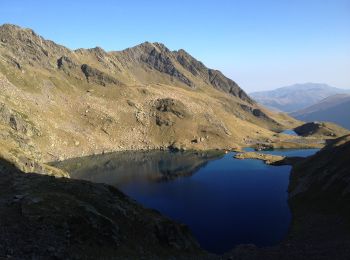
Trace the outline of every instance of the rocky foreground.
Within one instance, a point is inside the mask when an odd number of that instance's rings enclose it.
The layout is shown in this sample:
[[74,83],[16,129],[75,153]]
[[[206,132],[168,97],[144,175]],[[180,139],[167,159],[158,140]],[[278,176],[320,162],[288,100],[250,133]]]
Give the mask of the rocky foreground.
[[174,256],[190,258],[194,256],[199,257],[204,254],[186,226],[175,222],[161,215],[156,211],[144,208],[111,186],[64,178],[60,178],[32,173],[24,173],[9,163],[0,159],[0,258],[19,259],[108,259],[116,258],[120,259],[134,259],[142,257],[146,259],[162,259]]

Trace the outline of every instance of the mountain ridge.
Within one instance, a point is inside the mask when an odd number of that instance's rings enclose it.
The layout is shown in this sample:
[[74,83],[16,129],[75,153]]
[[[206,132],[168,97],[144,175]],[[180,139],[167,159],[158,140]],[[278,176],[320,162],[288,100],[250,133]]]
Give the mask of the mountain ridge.
[[[182,49],[175,51],[170,51],[164,44],[156,42],[155,43],[145,42],[129,48],[119,51],[106,51],[99,47],[85,49],[81,48],[75,50],[71,50],[61,45],[57,44],[38,35],[31,29],[24,29],[18,26],[9,24],[5,24],[0,27],[2,35],[1,40],[3,44],[9,41],[21,49],[12,48],[13,53],[20,58],[24,58],[20,54],[26,51],[28,46],[33,50],[35,48],[44,55],[31,57],[34,60],[43,60],[43,58],[51,56],[57,56],[55,52],[63,52],[62,57],[74,55],[79,55],[85,53],[89,53],[96,57],[99,62],[106,62],[105,66],[111,66],[104,68],[109,68],[113,67],[120,71],[120,64],[114,61],[126,60],[134,62],[140,62],[145,65],[149,65],[159,71],[174,77],[183,83],[194,88],[194,84],[174,62],[172,59],[179,61],[183,69],[190,69],[192,76],[197,76],[199,68],[204,81],[209,81],[212,86],[218,89],[242,98],[250,103],[254,103],[248,96],[235,82],[223,75],[220,71],[209,69],[201,62],[194,58]],[[20,67],[20,63],[13,57],[12,61]],[[17,41],[15,35],[21,41],[26,42],[25,46]],[[73,62],[75,57],[69,57]],[[138,78],[134,75],[133,79]],[[40,64],[45,65],[49,66],[49,64]],[[4,38],[4,34],[8,39]],[[46,49],[50,49],[49,53]],[[54,51],[52,54],[52,48]]]
[[[184,50],[171,51],[163,44],[146,42],[124,50],[107,52],[100,47],[72,50],[37,35],[33,30],[11,25],[2,25],[0,29],[0,84],[3,91],[0,97],[0,104],[13,114],[13,119],[4,114],[0,129],[3,137],[2,143],[13,150],[28,152],[28,156],[35,156],[38,160],[51,161],[118,150],[161,149],[173,148],[202,150],[213,149],[232,149],[257,143],[281,138],[274,135],[284,129],[291,129],[301,123],[285,114],[274,113],[260,106],[252,99],[232,80],[226,77],[219,71],[207,67]],[[19,125],[23,125],[37,129],[34,135],[28,136],[28,131],[20,131],[14,127],[13,120]]]
[[302,109],[289,114],[300,120],[307,121],[326,121],[333,122],[350,130],[350,118],[348,114],[350,107],[350,94],[335,94],[337,95],[330,96],[322,100],[315,104],[303,109]]
[[323,83],[308,83],[298,84],[277,88],[273,90],[254,92],[249,94],[258,102],[266,107],[274,109],[278,111],[289,112],[293,112],[307,107],[314,104],[327,97],[335,94],[344,93],[350,93],[350,90],[342,89],[333,87]]

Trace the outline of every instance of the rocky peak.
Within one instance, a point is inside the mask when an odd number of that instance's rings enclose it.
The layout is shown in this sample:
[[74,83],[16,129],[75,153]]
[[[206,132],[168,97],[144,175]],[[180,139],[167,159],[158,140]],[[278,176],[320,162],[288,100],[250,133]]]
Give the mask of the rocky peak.
[[176,65],[176,61],[173,56],[173,53],[164,45],[160,43],[155,43],[145,42],[141,44],[131,48],[126,49],[121,52],[122,56],[128,57],[133,63],[137,63],[145,65],[149,68],[154,69],[158,71],[169,75],[175,78],[181,82],[191,87],[195,87],[194,83],[179,70]]
[[204,79],[207,80],[208,74],[208,70],[203,63],[199,61],[194,58],[184,50],[180,49],[181,50],[175,51],[173,52],[176,57],[176,59],[185,69],[189,71],[195,76],[200,76]]
[[149,52],[153,50],[160,53],[168,53],[172,52],[163,44],[158,42],[154,42],[152,43],[147,41],[128,49],[136,49],[141,50],[145,52]]
[[140,59],[141,56],[157,55],[170,56],[171,54],[170,50],[163,44],[161,43],[156,42],[152,43],[147,41],[140,44],[130,48],[128,48],[122,51],[122,53],[128,54],[132,55],[135,59]]
[[59,69],[64,69],[66,67],[69,69],[76,68],[77,66],[78,65],[74,63],[70,58],[66,56],[64,56],[60,57],[57,61],[57,65]]
[[254,102],[238,85],[237,83],[223,75],[221,71],[210,69],[208,71],[210,84],[215,88],[235,96],[249,103],[253,104]]
[[74,52],[79,52],[83,54],[85,52],[87,52],[96,56],[97,57],[103,58],[107,56],[108,56],[108,54],[105,50],[98,46],[97,46],[93,48],[83,49],[78,49]]
[[254,101],[239,87],[237,83],[223,75],[220,71],[207,68],[203,63],[197,60],[185,51],[185,50],[181,49],[173,52],[175,55],[178,62],[187,70],[197,77],[201,77],[205,82],[211,85],[215,88],[224,92],[226,92],[239,98],[250,103],[254,103]]
[[89,51],[94,52],[101,55],[105,55],[107,54],[105,50],[98,46],[97,46],[94,48],[89,49]]
[[24,34],[30,34],[34,36],[38,36],[37,35],[32,29],[27,28],[23,28],[17,25],[11,24],[4,24],[0,26],[0,32],[1,34],[8,33],[9,35],[13,35],[18,33],[23,35]]
[[[88,64],[91,68],[94,67],[100,72],[94,71],[94,76],[99,75],[97,81],[101,84],[101,78],[108,80],[107,84],[111,83],[115,84],[120,81],[118,77],[132,78],[138,75],[127,75],[132,73],[133,68],[143,69],[148,74],[156,71],[161,73],[165,76],[162,80],[167,83],[174,84],[176,81],[193,88],[200,86],[210,86],[239,98],[249,103],[253,104],[254,102],[235,82],[223,75],[220,71],[209,69],[201,62],[195,59],[183,49],[176,51],[170,51],[164,44],[156,42],[145,42],[136,46],[121,51],[113,52],[107,52],[99,47],[88,49],[78,49],[73,52],[68,49],[53,42],[49,41],[38,35],[32,29],[24,29],[15,25],[5,24],[0,27],[0,47],[1,55],[6,58],[9,64],[21,70],[28,65],[50,70],[59,68],[71,75],[70,70],[89,61],[88,56],[92,57],[97,60],[100,64]],[[86,69],[84,75],[88,71],[88,78],[91,79],[91,69]],[[160,77],[158,73],[153,76],[156,80]],[[74,59],[74,63],[67,58]],[[143,82],[142,76],[139,80]]]
[[42,42],[43,38],[37,35],[33,30],[29,29],[25,29],[15,25],[5,24],[1,26],[0,27],[0,35],[1,41],[3,46],[12,47],[23,47],[23,45],[33,48],[37,45],[42,45]]
[[25,65],[35,66],[36,65],[47,68],[52,68],[56,67],[56,63],[58,56],[61,56],[70,52],[68,49],[44,38],[36,34],[33,30],[19,27],[19,26],[9,24],[5,24],[0,27],[0,46],[7,50],[6,56],[15,61],[21,68]]

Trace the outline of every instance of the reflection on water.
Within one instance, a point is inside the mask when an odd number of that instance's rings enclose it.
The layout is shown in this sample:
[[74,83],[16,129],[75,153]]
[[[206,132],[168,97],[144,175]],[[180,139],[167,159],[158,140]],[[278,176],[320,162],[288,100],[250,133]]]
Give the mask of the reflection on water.
[[285,130],[282,132],[280,133],[284,134],[297,136],[298,134],[293,130],[288,129],[290,130]]
[[194,174],[200,168],[205,166],[208,161],[222,157],[223,153],[218,151],[206,152],[197,152],[193,151],[189,152],[150,151],[147,152],[142,151],[138,152],[119,152],[71,159],[61,162],[54,163],[55,166],[66,170],[70,173],[72,178],[89,180],[93,182],[106,183],[116,186],[124,185],[131,182],[150,181],[165,181]]
[[265,151],[259,151],[259,153],[263,153],[277,155],[292,157],[307,157],[312,155],[319,151],[321,149],[273,149],[275,150]]
[[[96,182],[101,182],[113,185],[146,207],[153,208],[178,221],[187,224],[203,248],[215,253],[222,253],[231,249],[237,244],[252,243],[258,246],[270,246],[279,242],[286,235],[290,221],[290,213],[287,201],[290,166],[269,166],[258,160],[241,160],[233,159],[233,152],[225,155],[219,154],[189,152],[177,153],[156,151],[154,152],[128,152],[108,154],[68,160],[54,164],[66,170],[71,173],[72,178],[84,179]],[[293,156],[303,156],[305,152],[311,153],[317,150],[292,150]],[[273,153],[285,153],[289,150],[273,151]]]
[[[321,149],[276,149],[272,150],[260,150],[256,152],[261,153],[263,153],[268,154],[286,156],[291,157],[307,157],[312,155],[319,151]],[[244,151],[247,152],[254,152],[257,151],[253,148],[244,148]]]

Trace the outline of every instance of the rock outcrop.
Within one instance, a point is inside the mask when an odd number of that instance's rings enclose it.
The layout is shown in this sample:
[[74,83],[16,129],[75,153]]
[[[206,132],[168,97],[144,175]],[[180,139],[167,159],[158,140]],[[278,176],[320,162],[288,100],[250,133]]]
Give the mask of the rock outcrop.
[[88,82],[92,82],[105,86],[108,84],[121,85],[121,83],[116,79],[101,71],[90,66],[86,64],[82,64],[84,65],[81,65],[81,69],[85,76]]
[[266,164],[279,166],[284,165],[293,165],[302,160],[303,160],[303,157],[289,157],[277,155],[263,153],[251,152],[241,152],[234,155],[234,158],[239,159],[256,159],[264,161]]
[[333,138],[336,137],[340,137],[342,136],[350,133],[350,131],[335,124],[328,122],[309,122],[295,128],[294,129],[294,130],[298,135],[303,136],[320,136]]
[[194,58],[184,50],[180,49],[182,50],[172,52],[176,55],[176,60],[187,70],[191,72],[193,76],[202,78],[206,83],[209,83],[215,88],[235,96],[249,103],[253,104],[254,102],[234,81],[224,76],[221,72],[217,70],[209,69],[202,63]]
[[30,122],[27,116],[22,114],[17,111],[11,109],[3,103],[0,103],[0,123],[10,126],[12,129],[23,134],[27,136],[40,136],[41,134],[40,130],[34,126],[35,125],[31,122]]
[[165,99],[160,99],[156,100],[155,104],[156,114],[156,124],[160,126],[164,125],[166,126],[170,126],[174,124],[176,122],[177,118],[180,119],[187,118],[190,116],[188,110],[181,101],[172,99],[170,98],[163,98]]

